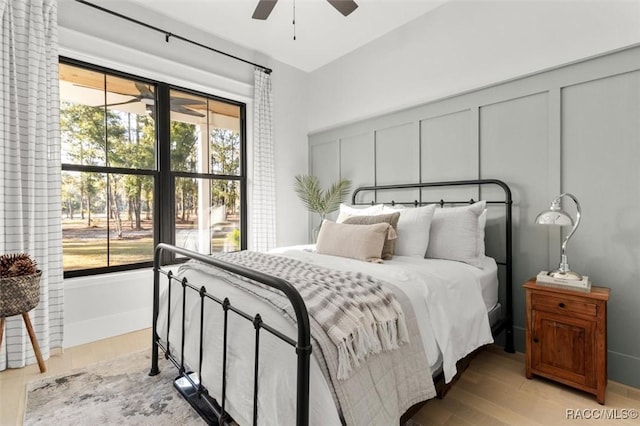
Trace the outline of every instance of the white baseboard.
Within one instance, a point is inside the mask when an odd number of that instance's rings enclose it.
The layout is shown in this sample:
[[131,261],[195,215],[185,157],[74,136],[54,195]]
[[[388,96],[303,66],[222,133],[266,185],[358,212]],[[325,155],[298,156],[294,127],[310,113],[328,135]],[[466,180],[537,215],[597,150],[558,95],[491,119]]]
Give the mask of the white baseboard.
[[65,324],[64,339],[63,347],[66,348],[92,342],[103,339],[147,328],[151,327],[152,307],[132,311],[122,312],[116,314],[94,318],[88,320],[72,323]]

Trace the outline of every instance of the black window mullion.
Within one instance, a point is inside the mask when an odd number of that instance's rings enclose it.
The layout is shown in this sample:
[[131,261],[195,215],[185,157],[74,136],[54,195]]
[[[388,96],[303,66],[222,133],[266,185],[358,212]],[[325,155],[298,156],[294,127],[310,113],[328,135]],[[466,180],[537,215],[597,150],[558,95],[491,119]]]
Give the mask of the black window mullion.
[[173,171],[172,175],[176,177],[195,178],[202,179],[219,180],[242,181],[244,178],[240,175],[227,175],[213,174],[194,172],[189,172]]
[[111,222],[111,195],[110,180],[111,174],[106,174],[106,179],[107,189],[106,187],[107,195],[106,205],[107,207],[106,215],[107,225],[107,267],[111,266],[110,258],[111,250],[110,226]]
[[[168,85],[164,83],[158,83],[156,93],[157,100],[156,107],[156,120],[158,144],[157,146],[158,158],[158,168],[159,172],[158,183],[155,189],[156,207],[157,218],[156,221],[156,226],[158,230],[158,239],[155,243],[162,242],[170,244],[175,244],[174,199],[175,189],[174,178],[171,172],[171,163],[170,159],[171,155],[170,114],[170,89]],[[171,259],[163,259],[168,262]]]
[[240,108],[240,135],[241,139],[240,148],[240,173],[241,177],[240,190],[241,191],[240,198],[241,211],[240,222],[241,231],[240,235],[241,250],[247,250],[248,217],[247,200],[247,183],[247,159],[246,136],[246,108],[244,104]]
[[[107,75],[103,73],[104,108],[103,106],[104,128],[104,145],[105,165],[107,169],[110,169],[109,145],[108,130],[108,119],[107,96]],[[107,267],[111,266],[110,258],[111,250],[110,228],[111,220],[110,221],[111,213],[111,198],[110,177],[110,173],[107,172],[105,176],[106,184],[106,193],[107,197],[106,202],[107,238],[106,245],[107,253]]]
[[157,173],[155,170],[143,169],[134,169],[114,167],[110,167],[87,165],[78,165],[66,163],[62,163],[62,170],[67,171],[85,172],[92,173],[108,173],[128,175],[149,175],[153,176]]

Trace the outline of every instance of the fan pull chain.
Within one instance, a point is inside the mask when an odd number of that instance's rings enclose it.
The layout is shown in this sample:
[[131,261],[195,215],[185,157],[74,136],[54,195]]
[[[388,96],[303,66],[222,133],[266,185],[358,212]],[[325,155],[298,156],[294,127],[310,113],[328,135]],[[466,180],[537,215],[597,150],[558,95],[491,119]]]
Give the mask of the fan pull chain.
[[292,20],[293,28],[293,39],[295,42],[296,38],[296,15],[295,0],[293,0],[293,22]]

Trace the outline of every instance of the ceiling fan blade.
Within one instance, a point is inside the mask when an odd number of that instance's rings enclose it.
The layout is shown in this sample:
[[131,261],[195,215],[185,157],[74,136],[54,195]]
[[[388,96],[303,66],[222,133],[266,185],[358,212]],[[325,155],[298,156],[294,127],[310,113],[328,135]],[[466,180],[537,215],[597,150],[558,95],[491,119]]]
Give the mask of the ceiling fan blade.
[[174,97],[170,99],[171,106],[172,105],[182,106],[191,105],[204,105],[207,103],[203,101],[195,99],[185,98],[176,98]]
[[99,107],[105,106],[108,107],[116,106],[120,105],[124,105],[132,103],[140,102],[140,99],[136,98],[126,101],[117,103],[113,103],[104,105],[99,105]]
[[259,0],[258,4],[252,16],[253,19],[262,20],[266,20],[269,16],[278,0]]
[[146,84],[138,82],[134,82],[135,86],[139,92],[141,98],[154,99],[155,99],[155,95],[154,94],[149,88]]
[[358,6],[353,0],[326,0],[345,17],[352,13]]
[[201,113],[185,107],[178,105],[172,105],[171,108],[172,111],[188,115],[199,117],[204,117],[205,115]]

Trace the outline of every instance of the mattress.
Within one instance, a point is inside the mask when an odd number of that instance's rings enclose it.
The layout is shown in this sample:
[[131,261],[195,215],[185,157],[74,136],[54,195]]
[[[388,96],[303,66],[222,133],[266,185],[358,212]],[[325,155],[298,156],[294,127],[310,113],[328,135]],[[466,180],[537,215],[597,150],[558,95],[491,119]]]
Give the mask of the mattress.
[[487,312],[491,312],[498,303],[499,282],[498,279],[498,268],[495,259],[486,256],[481,259],[482,269],[474,268],[480,284],[483,300],[487,309]]
[[[390,260],[385,260],[383,264],[395,268],[413,269],[418,271],[427,270],[433,272],[449,279],[456,277],[468,280],[476,285],[480,290],[485,308],[491,325],[501,318],[501,311],[498,301],[499,282],[498,277],[498,267],[495,259],[485,256],[481,259],[482,269],[461,262],[439,259],[431,259],[408,256],[395,256]],[[354,267],[353,260],[313,254],[315,250],[315,245],[299,245],[270,250],[274,254],[286,255],[310,262],[318,262],[314,259],[334,258],[330,261],[332,268],[350,271]],[[439,346],[430,344],[435,338],[434,330],[426,326],[420,328],[432,372],[440,372],[443,364],[442,352]],[[382,273],[380,264],[369,264],[362,262],[357,262],[359,267],[366,267],[367,273],[394,282],[405,279],[394,273]],[[414,310],[419,313],[422,309],[414,303]],[[446,380],[451,380],[452,376],[447,373]],[[415,301],[420,299],[411,299]]]
[[[422,318],[418,325],[429,363],[426,367],[434,371],[441,365],[446,381],[450,381],[456,373],[456,362],[479,347],[492,342],[485,297],[489,293],[491,261],[486,259],[488,268],[482,270],[462,263],[443,260],[397,256],[381,265],[313,253],[306,246],[277,251],[282,255],[333,269],[362,272],[401,287],[410,300],[417,318]],[[261,363],[276,367],[262,370],[260,401],[261,424],[289,424],[294,417],[295,372],[295,355],[293,350],[278,348],[275,341],[264,338],[268,348],[261,347]],[[229,364],[237,366],[241,374],[235,375],[227,390],[229,399],[227,407],[232,416],[242,424],[250,422],[251,410],[249,403],[252,392],[252,355],[246,362],[241,355],[253,352],[251,338],[241,339],[245,332],[252,337],[252,323],[235,321],[234,329],[247,329],[230,341]],[[207,285],[208,292],[223,296],[230,296],[233,304],[246,312],[260,312],[266,322],[291,336],[295,336],[295,328],[269,305],[236,288],[219,281],[215,287],[223,288],[223,294],[216,294],[206,273],[190,271],[189,282],[195,285]],[[327,383],[316,360],[311,357],[310,424],[339,424],[337,411]],[[197,365],[197,324],[199,320],[198,297],[188,298],[185,359],[188,365]],[[220,373],[204,366],[202,381],[214,397],[219,396]],[[179,315],[174,311],[179,305],[174,291],[172,314],[171,339],[174,349],[180,341]],[[220,353],[222,345],[219,332],[205,340],[205,353]],[[166,334],[166,306],[161,305],[158,326],[159,336]],[[281,393],[291,395],[284,401],[276,396]],[[287,374],[283,374],[279,364],[283,364]],[[163,293],[161,300],[167,296]]]
[[[482,268],[473,267],[462,263],[456,263],[461,267],[469,270],[477,279],[481,289],[482,297],[488,313],[491,312],[498,303],[499,280],[498,279],[498,267],[495,259],[485,255],[480,261]],[[270,251],[270,253],[277,254],[281,254],[293,251],[299,251],[312,252],[316,249],[314,245],[298,245],[294,246],[277,248]],[[436,264],[444,262],[451,262],[446,260],[432,259],[423,259],[412,257],[406,257],[410,263],[413,260],[418,263],[427,262],[432,262]],[[393,264],[394,259],[397,261],[402,256],[395,256],[390,260],[384,262]]]

